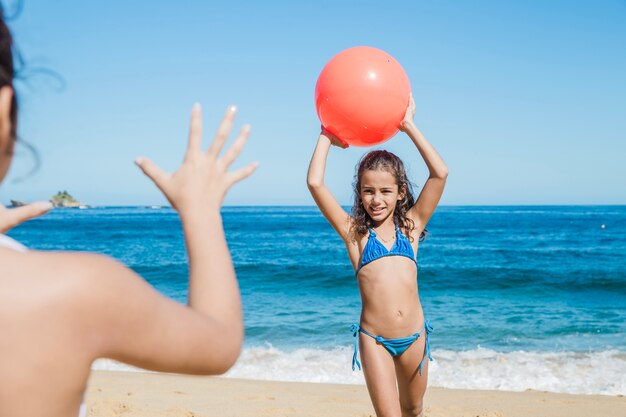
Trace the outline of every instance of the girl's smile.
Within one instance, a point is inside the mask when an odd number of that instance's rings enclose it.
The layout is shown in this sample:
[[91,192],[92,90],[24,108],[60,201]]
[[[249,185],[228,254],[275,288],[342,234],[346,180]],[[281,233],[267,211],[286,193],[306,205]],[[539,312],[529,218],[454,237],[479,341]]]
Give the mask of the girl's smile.
[[376,222],[382,222],[392,215],[395,209],[397,202],[403,198],[403,194],[400,193],[395,177],[392,173],[382,169],[366,170],[362,173],[360,195],[364,207],[368,215]]

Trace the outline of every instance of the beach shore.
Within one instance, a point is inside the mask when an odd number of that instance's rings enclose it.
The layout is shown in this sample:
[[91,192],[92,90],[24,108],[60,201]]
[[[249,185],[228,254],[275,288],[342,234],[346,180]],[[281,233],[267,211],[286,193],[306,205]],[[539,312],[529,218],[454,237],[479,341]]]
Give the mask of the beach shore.
[[[340,417],[362,417],[375,416],[365,385],[328,384],[248,380],[217,377],[201,377],[142,372],[93,371],[86,394],[89,417],[206,417],[210,416],[229,417],[265,416]],[[425,417],[624,417],[626,413],[626,397],[620,396],[558,394],[535,391],[516,392],[448,389],[429,387],[425,401]]]

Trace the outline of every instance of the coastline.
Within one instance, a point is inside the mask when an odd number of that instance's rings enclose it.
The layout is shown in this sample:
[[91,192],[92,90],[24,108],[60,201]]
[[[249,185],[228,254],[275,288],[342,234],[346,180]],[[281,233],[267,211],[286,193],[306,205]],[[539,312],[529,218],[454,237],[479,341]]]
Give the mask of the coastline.
[[[88,416],[93,417],[131,416],[136,417],[200,417],[293,416],[362,417],[375,416],[365,385],[265,381],[216,377],[187,376],[161,373],[112,371],[93,371],[86,392]],[[425,399],[425,417],[587,417],[591,416],[622,417],[626,408],[626,396],[559,394],[531,390],[520,392],[452,389],[431,387],[427,391]]]

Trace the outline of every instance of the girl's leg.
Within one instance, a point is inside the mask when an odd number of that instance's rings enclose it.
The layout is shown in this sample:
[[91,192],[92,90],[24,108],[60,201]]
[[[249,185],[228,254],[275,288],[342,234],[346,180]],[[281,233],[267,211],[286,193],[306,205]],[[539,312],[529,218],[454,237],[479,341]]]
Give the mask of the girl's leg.
[[428,367],[428,359],[425,360],[422,369],[422,376],[419,372],[419,367],[425,354],[425,337],[423,336],[416,341],[401,355],[394,360],[398,384],[400,403],[403,417],[417,417],[422,415],[423,407],[423,398],[427,387]]
[[372,338],[359,332],[359,336],[362,367],[370,397],[376,413],[377,417],[399,417],[401,413],[396,382],[396,377],[393,357],[387,352],[383,346],[379,344]]

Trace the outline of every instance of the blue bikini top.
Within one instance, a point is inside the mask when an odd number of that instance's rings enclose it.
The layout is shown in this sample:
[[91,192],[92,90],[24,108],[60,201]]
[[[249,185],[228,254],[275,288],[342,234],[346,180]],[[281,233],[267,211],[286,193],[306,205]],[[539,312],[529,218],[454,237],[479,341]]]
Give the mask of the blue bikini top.
[[357,276],[361,268],[370,263],[380,258],[388,256],[403,256],[411,259],[417,264],[412,246],[408,238],[400,230],[396,225],[396,238],[394,243],[390,250],[387,249],[380,240],[376,238],[376,234],[370,227],[368,240],[361,256],[361,263],[355,273]]

